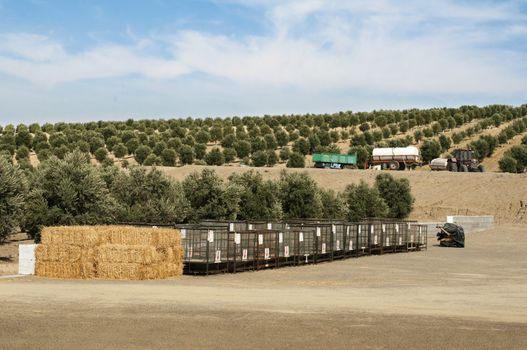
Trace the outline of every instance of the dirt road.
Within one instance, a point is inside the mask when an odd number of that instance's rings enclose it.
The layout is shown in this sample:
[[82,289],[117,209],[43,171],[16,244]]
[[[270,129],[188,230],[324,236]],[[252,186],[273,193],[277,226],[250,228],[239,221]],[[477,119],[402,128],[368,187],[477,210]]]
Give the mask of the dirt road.
[[38,278],[0,279],[0,298],[4,301],[0,307],[0,348],[4,349],[98,349],[102,348],[125,349],[166,348],[192,349],[205,348],[226,349],[267,348],[348,349],[354,346],[375,349],[383,348],[436,349],[450,348],[497,349],[522,349],[527,343],[527,226],[507,225],[492,231],[472,234],[467,238],[467,249],[448,249],[431,246],[426,252],[368,257],[301,267],[208,277],[185,277],[172,280],[136,282],[91,281],[62,281]]

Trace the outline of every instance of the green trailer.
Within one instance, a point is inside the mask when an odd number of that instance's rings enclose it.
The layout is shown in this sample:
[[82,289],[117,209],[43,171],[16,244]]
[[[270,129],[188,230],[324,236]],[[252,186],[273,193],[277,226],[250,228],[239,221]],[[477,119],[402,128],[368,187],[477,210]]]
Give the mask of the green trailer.
[[357,154],[351,154],[347,155],[345,154],[323,153],[314,153],[312,156],[312,160],[316,168],[331,168],[336,169],[353,168],[357,168]]

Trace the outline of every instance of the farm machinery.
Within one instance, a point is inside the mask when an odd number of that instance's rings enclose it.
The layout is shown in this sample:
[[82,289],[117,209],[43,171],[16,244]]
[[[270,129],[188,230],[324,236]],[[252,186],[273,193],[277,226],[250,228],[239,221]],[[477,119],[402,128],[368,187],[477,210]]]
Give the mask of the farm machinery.
[[434,159],[430,162],[430,166],[432,170],[447,170],[451,172],[484,172],[485,170],[484,166],[475,158],[472,149],[455,149],[450,157],[446,158],[438,158]]

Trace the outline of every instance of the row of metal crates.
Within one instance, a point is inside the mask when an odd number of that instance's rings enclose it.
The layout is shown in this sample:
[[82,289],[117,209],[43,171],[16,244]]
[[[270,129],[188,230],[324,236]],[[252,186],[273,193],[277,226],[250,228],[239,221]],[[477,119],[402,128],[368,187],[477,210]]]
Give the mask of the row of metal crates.
[[208,274],[226,272],[236,272],[316,263],[338,259],[376,254],[417,251],[427,249],[427,227],[410,221],[382,220],[375,219],[357,223],[350,223],[333,221],[313,220],[275,222],[228,222],[206,221],[193,225],[175,225],[181,231],[185,255],[185,274]]

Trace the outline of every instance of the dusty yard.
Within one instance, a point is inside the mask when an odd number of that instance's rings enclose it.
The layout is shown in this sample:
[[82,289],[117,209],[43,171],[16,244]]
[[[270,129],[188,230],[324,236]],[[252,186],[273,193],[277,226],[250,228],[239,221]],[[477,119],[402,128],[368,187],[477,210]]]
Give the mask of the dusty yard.
[[129,349],[160,348],[201,349],[294,348],[317,349],[324,348],[349,349],[355,346],[369,349],[392,348],[425,349],[525,349],[527,339],[527,225],[502,225],[493,230],[468,235],[466,249],[445,249],[430,244],[427,252],[367,257],[303,267],[207,277],[185,277],[171,280],[138,282],[65,281],[36,278],[0,278],[0,348],[5,349]]

